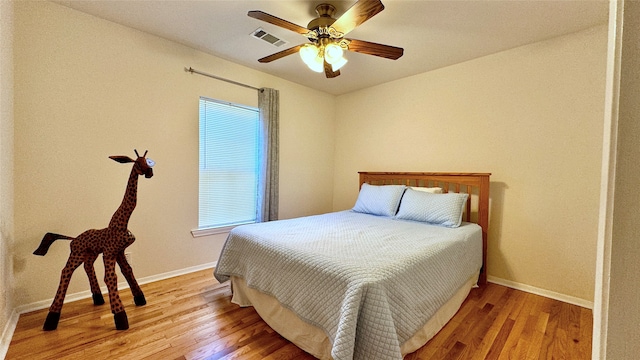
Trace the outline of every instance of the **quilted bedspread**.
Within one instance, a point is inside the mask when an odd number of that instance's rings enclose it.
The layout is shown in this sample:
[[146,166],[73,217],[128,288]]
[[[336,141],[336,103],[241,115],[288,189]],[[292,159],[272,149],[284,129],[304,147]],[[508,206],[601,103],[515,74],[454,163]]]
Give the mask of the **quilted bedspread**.
[[448,228],[348,211],[344,211],[301,218],[240,226],[231,231],[226,241],[214,274],[220,282],[228,281],[231,275],[242,277],[250,287],[273,296],[304,320],[323,329],[332,342],[332,357],[337,360],[348,359],[402,359],[400,345],[408,339],[481,267],[482,251],[481,229],[477,224],[465,223],[458,228]]

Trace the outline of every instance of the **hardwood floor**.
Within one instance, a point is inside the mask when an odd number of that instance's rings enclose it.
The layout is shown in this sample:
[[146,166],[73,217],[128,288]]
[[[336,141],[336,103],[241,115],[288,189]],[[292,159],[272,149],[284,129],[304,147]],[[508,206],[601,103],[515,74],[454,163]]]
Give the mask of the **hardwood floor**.
[[[242,308],[230,303],[231,292],[228,283],[219,285],[212,275],[212,269],[197,272],[142,286],[148,302],[146,306],[136,307],[127,288],[120,293],[129,317],[130,328],[124,332],[115,330],[108,303],[97,307],[88,299],[65,304],[58,329],[49,333],[41,330],[48,309],[21,315],[5,359],[209,359],[314,359],[268,327],[252,308]],[[590,359],[591,347],[592,315],[591,310],[493,284],[489,284],[480,290],[474,288],[458,313],[432,340],[419,350],[406,356],[404,360],[430,359]]]

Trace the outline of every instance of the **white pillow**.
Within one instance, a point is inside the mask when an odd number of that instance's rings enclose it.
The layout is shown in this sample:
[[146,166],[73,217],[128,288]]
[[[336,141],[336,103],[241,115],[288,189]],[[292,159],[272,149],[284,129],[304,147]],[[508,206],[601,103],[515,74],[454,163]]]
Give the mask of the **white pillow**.
[[400,200],[406,188],[404,185],[383,185],[377,186],[364,183],[361,188],[358,198],[354,207],[352,210],[357,212],[383,216],[393,216],[396,214]]
[[443,189],[439,187],[409,187],[412,189],[418,191],[433,193],[437,194],[441,194],[443,193]]
[[463,193],[454,193],[438,194],[416,191],[412,189],[407,189],[404,194],[398,211],[396,217],[398,219],[411,220],[449,227],[459,227],[462,220],[462,216],[468,195]]

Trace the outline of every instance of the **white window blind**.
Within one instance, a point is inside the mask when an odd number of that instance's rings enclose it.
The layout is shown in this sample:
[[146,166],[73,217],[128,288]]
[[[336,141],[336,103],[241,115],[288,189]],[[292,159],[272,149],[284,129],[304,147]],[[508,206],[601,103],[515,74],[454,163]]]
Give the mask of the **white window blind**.
[[202,229],[231,226],[239,224],[255,222],[257,215],[257,194],[260,159],[259,154],[260,144],[259,109],[250,107],[220,102],[212,99],[201,97],[199,108],[200,127],[199,182],[199,216],[198,227]]

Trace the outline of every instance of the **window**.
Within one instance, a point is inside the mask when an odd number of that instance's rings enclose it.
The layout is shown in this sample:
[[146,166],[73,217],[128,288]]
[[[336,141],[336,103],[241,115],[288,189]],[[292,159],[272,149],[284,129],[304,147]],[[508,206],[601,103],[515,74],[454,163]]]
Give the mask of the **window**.
[[[257,212],[258,187],[260,164],[260,128],[259,109],[251,107],[227,103],[201,97],[199,108],[200,139],[199,144],[199,206],[198,235],[194,231],[195,236],[227,231],[231,227],[241,224],[256,222]],[[201,229],[213,229],[208,231],[202,233]]]

